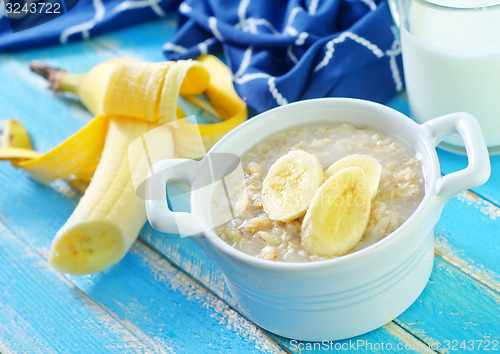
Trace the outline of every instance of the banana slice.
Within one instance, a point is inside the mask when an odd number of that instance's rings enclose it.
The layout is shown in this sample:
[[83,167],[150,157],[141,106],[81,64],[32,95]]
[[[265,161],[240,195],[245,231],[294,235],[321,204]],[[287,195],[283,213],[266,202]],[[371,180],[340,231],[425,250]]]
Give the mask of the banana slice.
[[271,167],[264,181],[261,195],[261,199],[264,210],[272,220],[285,221],[289,221],[295,219],[304,215],[314,194],[324,180],[324,176],[321,164],[316,156],[301,150],[292,151],[278,159]]
[[302,223],[301,236],[302,247],[310,253],[322,256],[339,256],[344,254],[359,242],[367,226],[371,208],[371,194],[368,179],[360,167],[355,166],[343,169],[325,181],[315,194]]
[[372,200],[377,193],[380,180],[382,167],[375,158],[365,155],[353,154],[338,160],[329,167],[325,172],[325,179],[328,179],[336,173],[344,169],[349,167],[356,166],[360,167],[365,173],[368,179],[368,184],[371,194]]

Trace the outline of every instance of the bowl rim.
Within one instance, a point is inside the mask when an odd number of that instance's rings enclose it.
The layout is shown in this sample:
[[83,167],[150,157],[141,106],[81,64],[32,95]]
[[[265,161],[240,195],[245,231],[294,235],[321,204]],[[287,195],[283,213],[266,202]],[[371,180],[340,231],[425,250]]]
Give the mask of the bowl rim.
[[[400,112],[390,107],[371,101],[361,99],[337,97],[326,97],[299,101],[268,110],[253,117],[235,128],[214,145],[210,151],[216,152],[230,137],[240,133],[248,126],[259,120],[268,119],[281,110],[288,109],[301,105],[309,105],[319,102],[329,102],[333,105],[344,102],[371,110],[381,110],[398,118],[392,118],[406,120],[408,125],[413,126],[423,143],[429,162],[429,167],[428,179],[424,180],[425,190],[424,197],[408,219],[394,231],[382,239],[369,246],[352,253],[326,260],[310,262],[284,262],[262,259],[245,253],[234,248],[221,239],[212,229],[205,230],[202,234],[193,237],[203,237],[214,247],[231,258],[250,267],[261,269],[285,272],[306,271],[340,266],[347,263],[357,262],[361,259],[378,252],[388,247],[402,237],[407,230],[420,221],[424,213],[428,212],[435,199],[436,171],[440,170],[436,151],[430,140],[424,127]],[[192,210],[201,207],[195,203],[196,193],[191,193],[190,201]],[[194,217],[201,223],[199,213],[193,212]],[[264,137],[255,141],[252,146],[259,143]],[[387,132],[383,127],[378,129]],[[298,124],[283,129],[288,129]]]

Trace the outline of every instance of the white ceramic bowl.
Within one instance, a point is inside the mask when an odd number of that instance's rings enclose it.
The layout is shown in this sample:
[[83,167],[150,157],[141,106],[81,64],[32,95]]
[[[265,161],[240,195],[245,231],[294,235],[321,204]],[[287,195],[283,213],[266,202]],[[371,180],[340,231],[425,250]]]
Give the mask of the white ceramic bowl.
[[[166,200],[148,200],[146,204],[149,221],[159,231],[173,233],[180,225],[189,233],[203,232],[193,239],[222,271],[231,294],[236,299],[240,312],[264,329],[285,337],[308,341],[337,340],[359,335],[377,328],[394,319],[412,304],[424,289],[432,270],[434,254],[433,229],[446,202],[459,191],[482,184],[489,178],[490,166],[486,145],[477,121],[467,113],[457,113],[438,118],[419,125],[401,113],[385,106],[367,101],[342,98],[326,98],[297,102],[268,111],[249,120],[229,133],[211,149],[210,153],[232,153],[240,156],[267,135],[298,125],[328,121],[347,122],[360,126],[370,126],[382,129],[406,142],[416,150],[422,162],[425,185],[425,196],[415,212],[402,226],[378,243],[351,254],[325,261],[306,263],[285,263],[260,259],[234,249],[223,241],[208,227],[211,209],[212,193],[204,187],[191,191],[191,213],[172,212],[168,208]],[[456,131],[461,135],[468,152],[469,164],[467,168],[442,177],[435,147],[445,136]],[[196,179],[194,165],[182,164],[184,160],[164,160],[155,165],[154,170],[159,172],[160,195],[165,195],[165,182],[171,178],[183,178],[191,182]],[[170,168],[180,164],[185,167],[178,169]]]

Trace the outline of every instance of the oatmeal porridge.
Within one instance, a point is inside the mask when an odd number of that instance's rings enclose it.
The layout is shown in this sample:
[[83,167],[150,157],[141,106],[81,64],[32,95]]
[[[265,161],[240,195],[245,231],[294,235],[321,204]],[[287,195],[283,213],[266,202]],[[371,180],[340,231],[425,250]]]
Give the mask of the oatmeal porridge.
[[[245,181],[237,188],[234,206],[234,218],[217,229],[216,233],[227,243],[236,249],[253,256],[265,259],[288,262],[306,262],[323,260],[336,257],[331,255],[326,256],[306,250],[301,239],[301,233],[305,217],[304,213],[289,213],[284,217],[270,216],[269,207],[265,208],[263,201],[263,187],[266,177],[273,173],[278,160],[293,152],[312,156],[318,163],[321,176],[320,185],[333,178],[330,171],[333,164],[346,157],[362,155],[374,161],[379,166],[377,183],[374,190],[368,193],[371,197],[365,223],[359,236],[359,240],[344,253],[352,253],[373,244],[382,239],[398,228],[415,210],[424,196],[424,182],[421,163],[417,157],[415,151],[397,139],[380,130],[369,127],[360,128],[350,124],[336,123],[323,123],[296,127],[273,134],[253,147],[240,158],[245,171]],[[226,199],[220,195],[215,203],[223,203]],[[313,164],[306,171],[315,170],[317,166]],[[290,199],[300,199],[299,195]]]

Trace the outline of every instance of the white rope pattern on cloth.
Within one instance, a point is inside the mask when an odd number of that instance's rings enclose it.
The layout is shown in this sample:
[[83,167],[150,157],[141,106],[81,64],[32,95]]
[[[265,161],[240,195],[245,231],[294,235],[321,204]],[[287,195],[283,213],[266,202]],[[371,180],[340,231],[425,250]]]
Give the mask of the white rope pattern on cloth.
[[208,23],[211,30],[214,35],[220,42],[224,42],[224,38],[219,31],[217,27],[217,20],[214,16],[210,17]]
[[93,5],[95,10],[95,14],[93,18],[89,21],[84,22],[70,27],[66,29],[62,32],[60,36],[60,40],[61,44],[66,44],[70,36],[77,33],[82,33],[82,37],[87,40],[89,36],[89,31],[100,21],[104,18],[105,12],[105,8],[101,0],[93,0]]
[[301,32],[298,36],[298,37],[295,42],[296,45],[299,46],[303,45],[305,42],[305,41],[309,35],[307,32]]
[[171,42],[167,42],[167,43],[163,45],[163,49],[182,54],[187,52],[188,50],[188,49],[182,46],[175,44]]
[[186,14],[191,12],[192,10],[192,9],[189,5],[184,2],[183,2],[180,4],[179,11],[182,13]]
[[145,0],[141,1],[125,1],[117,6],[112,10],[112,13],[117,13],[123,11],[136,9],[140,8],[151,7],[151,8],[159,17],[163,17],[165,16],[165,12],[163,10],[158,4],[161,0]]
[[249,74],[246,74],[238,78],[235,78],[234,81],[239,84],[244,84],[250,81],[252,81],[256,79],[269,79],[271,76],[269,74],[263,73],[253,73]]
[[238,8],[238,14],[239,22],[242,27],[244,27],[244,23],[246,18],[246,11],[250,2],[250,0],[241,0],[241,1]]
[[302,12],[305,10],[301,7],[294,7],[291,12],[289,17],[285,28],[284,33],[290,34],[290,35],[294,36],[298,34],[298,30],[294,27],[293,28],[293,23],[297,14],[300,12]]
[[268,82],[269,90],[271,94],[275,99],[279,106],[280,105],[284,105],[288,104],[288,102],[286,98],[280,93],[276,87],[275,82],[275,77],[270,77],[268,80]]
[[[261,105],[265,107],[275,102],[279,105],[286,104],[300,94],[286,86],[291,78],[287,75],[275,74],[277,68],[273,68],[273,74],[267,72],[260,61],[262,52],[257,43],[259,35],[265,35],[267,41],[271,34],[277,38],[277,43],[281,43],[281,37],[286,46],[278,48],[286,57],[288,64],[301,65],[303,61],[306,66],[311,65],[308,75],[319,74],[322,69],[334,65],[336,52],[348,55],[345,50],[356,52],[369,63],[379,62],[378,70],[384,70],[384,83],[394,84],[391,90],[402,91],[403,81],[400,65],[401,47],[397,36],[380,41],[368,32],[361,32],[348,30],[339,32],[315,47],[315,56],[302,61],[302,56],[309,50],[305,45],[316,41],[318,35],[308,28],[314,25],[317,17],[317,21],[325,21],[325,4],[316,0],[306,1],[307,5],[302,6],[298,5],[287,8],[286,18],[282,24],[272,22],[251,0],[241,0],[230,5],[233,12],[227,23],[224,16],[219,17],[209,13],[204,23],[211,35],[209,39],[201,38],[200,43],[186,46],[180,41],[181,46],[167,43],[163,49],[181,55],[186,52],[189,56],[207,53],[209,48],[218,42],[231,47],[234,40],[238,46],[238,32],[230,31],[229,26],[238,31],[246,33],[248,43],[232,55],[226,55],[227,64],[233,69],[233,82],[248,96],[263,97],[252,93],[253,88],[258,87],[260,93],[267,96]],[[385,10],[378,11],[380,3],[376,0],[359,0],[360,5],[359,14],[377,11],[370,19],[386,16]],[[183,2],[180,7],[181,13],[195,12],[195,9]],[[312,88],[324,95],[328,88]],[[256,68],[252,67],[255,60],[258,64]],[[265,80],[265,81],[251,83],[255,80]],[[305,94],[315,94],[311,91]],[[266,43],[263,51],[267,50]],[[346,85],[352,84],[348,80]]]
[[309,6],[308,11],[310,15],[315,15],[316,13],[319,2],[319,0],[311,0],[311,4]]
[[249,46],[246,50],[244,54],[239,68],[233,76],[235,78],[237,78],[241,76],[247,69],[251,61],[251,59],[253,52],[253,46]]
[[362,0],[370,9],[372,11],[376,10],[377,5],[375,3],[373,0]]
[[[103,20],[106,13],[106,8],[101,0],[94,0],[92,1],[95,13],[93,18],[91,20],[83,22],[67,28],[61,32],[59,39],[61,44],[66,44],[71,36],[80,32],[85,40],[89,38],[89,31],[98,23]],[[128,0],[119,4],[114,8],[107,11],[111,14],[114,14],[126,11],[145,8],[149,7],[157,16],[162,17],[166,15],[162,8],[158,5],[162,0],[142,0],[136,1],[132,0]]]
[[200,55],[204,55],[208,54],[208,50],[207,41],[208,43],[211,39],[210,38],[206,40],[197,44],[198,49],[199,47]]
[[335,50],[335,45],[344,42],[348,38],[360,44],[370,50],[373,54],[379,58],[382,58],[384,55],[383,51],[377,46],[364,38],[357,35],[351,32],[346,31],[337,37],[329,41],[326,46],[327,50],[321,62],[315,67],[314,72],[316,72],[320,70],[324,67],[328,65],[332,57]]
[[[328,42],[325,46],[326,50],[323,57],[313,70],[317,72],[329,64],[335,51],[335,45],[339,44],[348,39],[366,48],[378,58],[389,57],[389,67],[391,71],[395,86],[397,91],[401,90],[403,85],[401,74],[399,71],[396,58],[401,52],[399,41],[396,35],[391,48],[384,53],[379,47],[365,38],[351,32],[346,31]],[[254,33],[259,33],[258,26],[263,26],[276,35],[282,35],[284,34],[298,36],[294,44],[298,46],[303,45],[309,34],[305,32],[298,33],[297,29],[293,25],[296,15],[300,12],[305,10],[301,7],[296,7],[292,9],[286,25],[282,33],[278,32],[274,27],[267,19],[250,17],[245,17],[250,0],[241,0],[238,9],[238,23],[234,25],[235,28]],[[279,105],[287,104],[288,100],[284,96],[276,87],[275,77],[265,73],[258,73],[244,74],[251,62],[254,52],[253,46],[249,46],[245,51],[237,69],[233,76],[234,83],[243,84],[256,79],[267,79],[269,91]],[[224,38],[218,30],[216,19],[212,17],[209,21],[209,26],[214,35],[220,42],[224,42]],[[287,55],[293,63],[297,63],[298,59],[293,52],[293,46],[287,47]],[[318,1],[312,1],[309,6],[308,10],[309,14],[315,14],[318,6]],[[361,0],[373,11],[377,6],[373,0]]]

